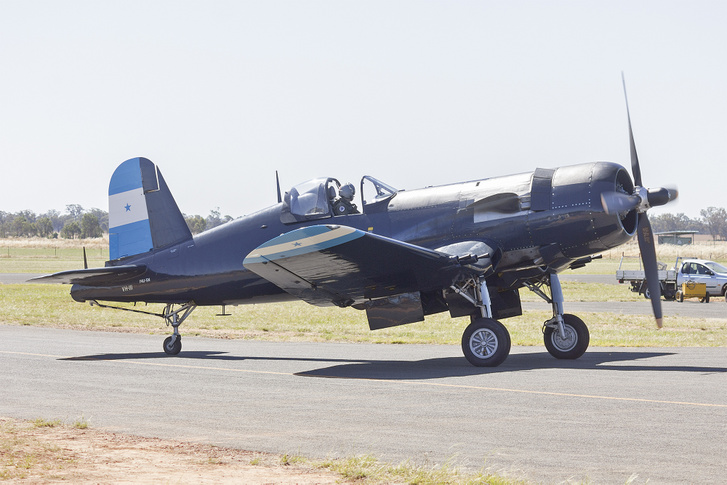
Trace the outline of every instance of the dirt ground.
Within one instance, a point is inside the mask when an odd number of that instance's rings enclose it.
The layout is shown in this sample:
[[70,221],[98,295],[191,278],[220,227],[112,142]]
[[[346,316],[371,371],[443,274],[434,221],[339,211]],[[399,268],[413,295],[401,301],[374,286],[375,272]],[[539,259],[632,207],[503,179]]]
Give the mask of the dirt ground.
[[197,444],[131,436],[41,420],[21,421],[0,417],[0,481],[7,483],[88,483],[103,484],[148,483],[281,484],[321,484],[350,483],[338,474],[309,466],[281,456]]

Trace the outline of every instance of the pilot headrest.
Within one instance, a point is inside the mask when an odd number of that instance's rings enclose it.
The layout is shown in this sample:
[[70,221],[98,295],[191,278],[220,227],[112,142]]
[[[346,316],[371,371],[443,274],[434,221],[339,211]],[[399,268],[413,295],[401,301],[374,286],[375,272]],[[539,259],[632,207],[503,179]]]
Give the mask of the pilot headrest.
[[354,184],[348,183],[346,184],[341,186],[339,190],[339,195],[343,198],[347,199],[348,200],[352,200],[355,194],[355,189],[353,185]]

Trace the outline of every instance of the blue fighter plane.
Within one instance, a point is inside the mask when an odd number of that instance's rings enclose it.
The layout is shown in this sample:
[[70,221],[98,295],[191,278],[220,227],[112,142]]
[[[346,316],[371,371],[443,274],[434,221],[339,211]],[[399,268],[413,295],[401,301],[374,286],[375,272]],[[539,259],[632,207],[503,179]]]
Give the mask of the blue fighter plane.
[[329,177],[314,179],[292,187],[272,206],[193,237],[158,167],[145,157],[125,161],[114,171],[109,185],[110,259],[104,267],[67,271],[35,278],[40,281],[72,284],[71,295],[75,300],[115,308],[103,302],[142,302],[166,304],[161,315],[174,331],[162,344],[166,354],[175,355],[181,351],[180,325],[197,306],[222,306],[301,299],[313,305],[347,307],[365,311],[372,330],[422,321],[425,316],[446,311],[453,317],[470,316],[471,322],[461,337],[463,354],[474,366],[498,366],[510,352],[510,335],[500,320],[522,314],[519,288],[529,288],[552,305],[553,316],[543,323],[544,345],[556,359],[577,359],[589,347],[589,329],[579,317],[564,312],[564,300],[558,272],[587,265],[598,254],[638,237],[656,321],[661,328],[662,314],[653,236],[646,212],[650,207],[665,204],[677,197],[675,189],[644,189],[629,116],[628,122],[633,179],[619,163],[598,162],[551,168],[538,168],[532,172],[404,191],[369,176],[362,177],[357,200],[354,187]]

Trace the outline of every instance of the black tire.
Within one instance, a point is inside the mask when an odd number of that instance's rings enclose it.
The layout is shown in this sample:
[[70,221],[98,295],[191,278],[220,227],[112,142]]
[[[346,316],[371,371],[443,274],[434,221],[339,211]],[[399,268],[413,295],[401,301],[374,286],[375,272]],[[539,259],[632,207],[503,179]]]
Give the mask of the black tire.
[[676,298],[678,302],[682,303],[684,300],[684,296],[682,291],[680,289],[678,292],[677,290]]
[[176,355],[180,353],[182,345],[181,340],[181,336],[177,337],[172,345],[172,336],[168,336],[164,341],[163,346],[164,352],[168,355]]
[[508,357],[511,346],[511,341],[509,333],[505,327],[497,320],[486,318],[478,318],[473,321],[465,330],[462,337],[462,348],[465,358],[473,365],[479,367],[494,367],[500,365]]
[[700,299],[700,302],[703,303],[709,303],[710,299],[710,296],[707,294],[705,297]]
[[554,357],[560,359],[576,359],[582,356],[585,352],[589,345],[590,337],[588,329],[585,323],[577,316],[570,314],[564,314],[563,316],[566,339],[562,339],[558,328],[546,327],[544,333],[544,343],[549,353]]

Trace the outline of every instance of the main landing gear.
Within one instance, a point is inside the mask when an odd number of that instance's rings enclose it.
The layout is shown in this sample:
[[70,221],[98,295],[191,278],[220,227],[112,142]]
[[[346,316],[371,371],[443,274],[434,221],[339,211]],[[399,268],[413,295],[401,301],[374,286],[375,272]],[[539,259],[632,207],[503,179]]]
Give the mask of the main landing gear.
[[494,367],[499,365],[508,357],[511,346],[511,341],[509,333],[505,326],[498,321],[492,318],[491,302],[485,279],[481,278],[470,280],[459,286],[452,286],[451,289],[480,309],[480,314],[471,315],[472,321],[463,334],[461,343],[464,356],[472,365],[480,367]]
[[181,335],[178,330],[179,325],[190,315],[197,305],[192,302],[189,302],[178,306],[175,310],[175,304],[167,304],[162,315],[169,327],[170,324],[173,328],[173,334],[165,339],[163,345],[164,352],[169,355],[177,355],[181,350],[182,345],[181,340]]
[[[503,324],[492,318],[492,307],[488,289],[484,278],[478,278],[450,288],[458,294],[469,301],[479,309],[479,313],[471,316],[472,321],[463,333],[461,345],[465,357],[473,365],[480,367],[494,367],[503,363],[509,354],[511,343],[509,332]],[[560,359],[576,359],[581,357],[588,347],[590,339],[588,328],[580,318],[574,315],[563,313],[563,293],[557,274],[552,274],[538,284],[525,283],[529,289],[551,304],[553,309],[553,317],[545,322],[543,326],[544,344],[549,353],[554,357]],[[543,291],[542,286],[550,286],[550,297]]]
[[554,357],[560,359],[577,359],[584,354],[589,345],[590,337],[586,324],[577,316],[570,314],[565,314],[563,310],[563,298],[562,289],[557,274],[549,274],[550,297],[541,290],[544,283],[536,284],[526,284],[530,290],[552,305],[554,317],[544,322],[543,329],[544,343],[549,353]]
[[462,337],[462,350],[467,360],[472,364],[479,367],[494,367],[499,365],[508,357],[511,346],[511,341],[509,333],[505,326],[498,321],[491,318],[482,317],[480,318],[474,318],[465,330]]

